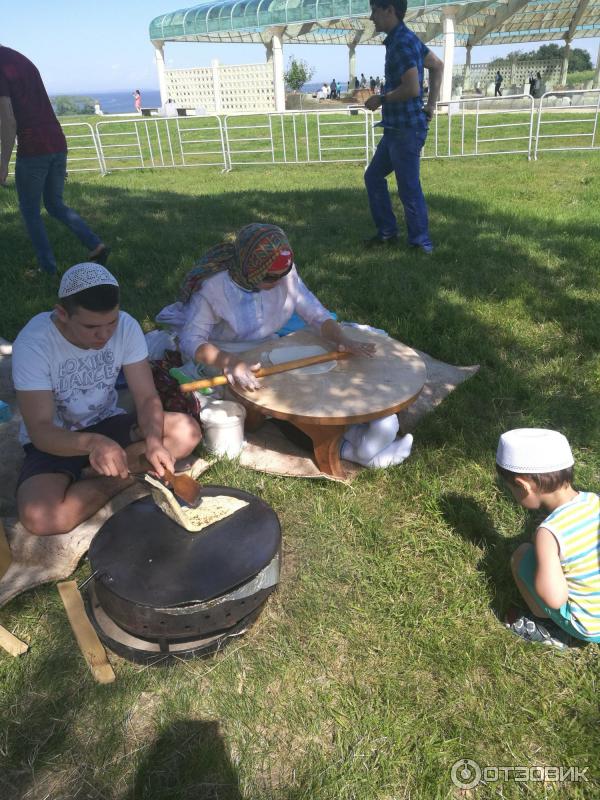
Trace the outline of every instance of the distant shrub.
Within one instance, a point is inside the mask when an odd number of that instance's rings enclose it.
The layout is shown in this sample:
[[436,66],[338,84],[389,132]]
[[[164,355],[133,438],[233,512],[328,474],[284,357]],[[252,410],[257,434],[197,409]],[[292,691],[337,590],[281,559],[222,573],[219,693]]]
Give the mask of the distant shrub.
[[594,70],[588,70],[584,71],[574,72],[569,72],[567,76],[567,85],[571,88],[579,84],[584,84],[588,81],[593,80],[594,74]]
[[88,114],[94,114],[94,99],[85,96],[59,95],[51,98],[51,102],[56,114],[60,116]]

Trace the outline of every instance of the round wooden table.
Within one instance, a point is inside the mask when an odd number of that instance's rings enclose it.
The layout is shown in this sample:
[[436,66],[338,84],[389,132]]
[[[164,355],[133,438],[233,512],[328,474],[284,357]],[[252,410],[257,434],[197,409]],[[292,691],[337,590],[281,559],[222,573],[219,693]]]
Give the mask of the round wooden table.
[[[332,370],[318,374],[308,374],[302,370],[289,371],[261,378],[261,389],[251,392],[235,387],[232,391],[247,409],[247,426],[251,429],[258,427],[266,416],[287,420],[309,436],[313,443],[315,463],[323,473],[340,478],[346,477],[339,453],[342,436],[347,425],[365,422],[397,412],[414,402],[422,390],[427,376],[426,367],[420,356],[409,347],[389,337],[347,328],[348,335],[358,340],[371,342],[377,346],[373,358],[355,356],[336,362]],[[249,363],[260,361],[266,366],[265,355],[278,348],[297,346],[319,346],[328,352],[336,346],[305,329],[240,354]]]

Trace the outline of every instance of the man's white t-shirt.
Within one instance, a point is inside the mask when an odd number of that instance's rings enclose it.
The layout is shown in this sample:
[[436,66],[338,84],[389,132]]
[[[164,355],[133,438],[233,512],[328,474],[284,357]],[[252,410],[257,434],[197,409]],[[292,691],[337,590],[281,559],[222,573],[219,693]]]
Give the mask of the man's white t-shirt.
[[[52,321],[53,311],[37,314],[19,333],[13,345],[12,356],[13,383],[17,391],[49,390],[53,392],[56,409],[54,423],[57,427],[69,430],[81,430],[125,411],[117,406],[118,396],[115,385],[121,366],[143,361],[149,354],[140,324],[125,312],[120,311],[117,327],[112,337],[102,349],[81,349],[67,340]],[[26,427],[22,422],[19,438],[22,444],[30,442]]]

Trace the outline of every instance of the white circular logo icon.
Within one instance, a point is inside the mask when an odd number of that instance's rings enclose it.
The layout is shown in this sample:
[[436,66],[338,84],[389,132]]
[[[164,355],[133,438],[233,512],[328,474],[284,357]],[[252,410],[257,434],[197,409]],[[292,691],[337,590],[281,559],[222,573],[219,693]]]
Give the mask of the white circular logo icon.
[[451,778],[454,785],[461,789],[470,789],[474,788],[481,782],[482,772],[478,763],[470,759],[460,759],[454,763],[451,769]]

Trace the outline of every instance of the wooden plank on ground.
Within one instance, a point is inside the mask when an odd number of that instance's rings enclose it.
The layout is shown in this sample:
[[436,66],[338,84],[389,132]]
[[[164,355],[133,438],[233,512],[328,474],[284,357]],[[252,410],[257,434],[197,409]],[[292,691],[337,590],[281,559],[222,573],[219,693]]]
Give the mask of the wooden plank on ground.
[[2,521],[0,519],[0,579],[7,572],[8,568],[12,562],[12,556]]
[[23,642],[16,637],[5,628],[0,625],[0,646],[12,656],[19,656],[28,651],[28,645]]
[[82,597],[75,581],[66,581],[58,584],[58,589],[73,631],[83,656],[87,662],[96,681],[100,683],[112,683],[115,679],[115,675],[108,661],[106,652],[86,614]]

